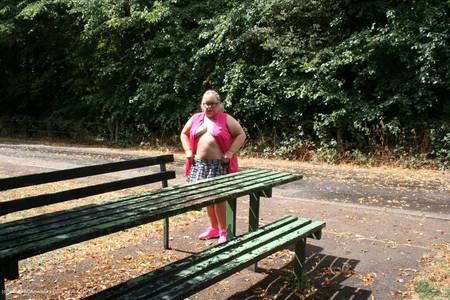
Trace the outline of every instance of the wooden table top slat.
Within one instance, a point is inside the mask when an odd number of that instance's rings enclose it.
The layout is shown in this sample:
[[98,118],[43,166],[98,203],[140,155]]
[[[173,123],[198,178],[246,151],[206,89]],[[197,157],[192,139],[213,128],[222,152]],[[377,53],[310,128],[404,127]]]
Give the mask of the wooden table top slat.
[[[94,213],[98,213],[102,211],[118,209],[144,201],[150,201],[154,199],[156,203],[194,194],[205,191],[205,187],[212,189],[221,185],[233,183],[240,180],[244,177],[248,179],[248,173],[231,176],[227,175],[219,180],[206,182],[202,181],[197,183],[186,184],[142,193],[94,204],[90,204],[59,212],[58,214],[50,213],[6,223],[0,225],[0,242],[9,239],[8,234],[22,232],[22,234],[30,234],[21,231],[26,229],[35,228],[53,223],[58,223],[62,221],[66,222],[71,219],[77,219],[85,215],[89,215],[92,219]],[[267,176],[269,172],[258,171],[250,173],[252,178],[260,176]]]
[[[10,227],[5,230],[0,231],[0,250],[3,249],[1,242],[5,242],[4,246],[10,247],[40,239],[53,235],[57,235],[61,232],[66,232],[71,230],[71,228],[88,227],[98,223],[105,222],[105,219],[115,219],[120,218],[129,211],[139,213],[139,209],[150,207],[155,210],[172,205],[181,203],[180,199],[192,200],[204,198],[218,193],[222,193],[235,188],[237,183],[241,182],[240,176],[233,180],[228,180],[224,183],[221,182],[217,184],[191,190],[166,197],[159,194],[157,197],[147,193],[145,197],[138,197],[126,202],[122,201],[120,206],[106,207],[99,205],[95,208],[90,208],[90,210],[80,212],[76,211],[72,214],[65,215],[65,219],[57,218],[51,221],[45,218],[46,223],[27,223],[26,226],[18,226]],[[255,182],[255,180],[270,178],[270,174],[264,173],[250,178],[247,183]]]
[[[166,209],[175,208],[186,205],[184,203],[198,203],[198,200],[210,198],[218,194],[236,191],[239,186],[235,183],[232,187],[227,185],[223,188],[219,185],[212,185],[207,188],[200,189],[198,193],[190,195],[184,195],[171,199],[158,199],[158,203],[151,203],[151,207],[145,200],[137,204],[127,205],[103,212],[93,212],[89,215],[82,217],[78,215],[74,218],[71,218],[71,223],[67,221],[48,224],[44,226],[28,228],[22,228],[18,231],[14,231],[1,237],[8,241],[0,245],[0,250],[8,248],[18,247],[18,246],[72,231],[80,230],[87,227],[91,227],[99,224],[122,218],[128,218],[135,215],[139,215],[143,209],[147,213],[154,211],[162,211]],[[245,185],[247,186],[258,183],[263,183],[272,178],[279,178],[283,174],[274,174],[270,175],[264,174],[264,178],[258,177],[246,181]],[[36,234],[29,234],[32,230]]]
[[68,216],[72,216],[76,213],[83,213],[81,212],[91,213],[91,209],[96,209],[100,206],[105,209],[107,209],[122,205],[122,202],[126,202],[148,196],[161,197],[171,194],[176,194],[187,191],[192,190],[213,184],[223,182],[250,175],[254,176],[256,174],[266,173],[269,171],[252,169],[236,173],[235,173],[200,181],[195,183],[170,186],[165,188],[128,196],[102,202],[85,205],[65,210],[44,214],[33,217],[25,218],[15,221],[0,224],[0,233],[4,234],[8,232],[7,228],[11,228],[13,232],[21,229],[17,226],[25,226],[25,228],[29,228],[29,227],[56,221],[61,220],[66,220]]
[[[134,207],[125,212],[116,206],[116,213],[95,220],[91,220],[90,223],[76,224],[69,226],[60,226],[60,230],[49,230],[49,234],[44,233],[26,238],[18,238],[16,243],[9,239],[7,249],[0,244],[3,250],[0,250],[0,260],[13,259],[23,259],[39,253],[48,251],[107,234],[147,223],[202,207],[228,199],[242,196],[281,184],[296,180],[301,178],[301,174],[293,174],[274,172],[270,172],[259,174],[256,180],[244,180],[235,173],[237,178],[240,178],[237,183],[232,180],[233,174],[227,175],[226,179],[233,183],[231,188],[227,189],[225,182],[221,188],[217,188],[213,191],[207,187],[216,186],[211,182],[202,182],[203,187],[199,188],[198,184],[188,184],[176,187],[177,191],[194,186],[198,189],[204,189],[207,191],[184,197],[179,197],[156,206],[152,206]],[[220,179],[215,181],[221,183]]]

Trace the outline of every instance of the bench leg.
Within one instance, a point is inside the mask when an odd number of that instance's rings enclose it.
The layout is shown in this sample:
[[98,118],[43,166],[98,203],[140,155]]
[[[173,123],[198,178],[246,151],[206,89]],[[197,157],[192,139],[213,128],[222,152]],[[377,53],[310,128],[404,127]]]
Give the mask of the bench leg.
[[[163,245],[164,249],[169,249],[169,218],[165,218],[164,220],[163,231],[164,231],[163,236]],[[161,172],[165,172],[166,171],[166,167],[165,163],[161,163],[163,164],[160,164],[160,170]],[[167,180],[163,180],[162,182],[162,186],[163,188],[168,187],[168,182]]]
[[163,229],[163,245],[164,249],[168,249],[170,248],[169,243],[169,218],[165,218],[164,220]]
[[254,231],[259,227],[259,216],[260,200],[260,196],[257,194],[250,194],[249,213],[249,232]]
[[6,298],[5,280],[5,276],[4,271],[0,265],[0,300],[5,300]]
[[8,261],[10,262],[3,263],[1,267],[3,270],[1,271],[3,275],[6,279],[13,280],[18,279],[19,277],[19,270],[18,261]]
[[306,279],[304,275],[305,253],[306,241],[306,237],[305,237],[296,242],[295,247],[294,269],[295,274],[297,283],[299,288],[305,288],[307,283]]
[[227,239],[228,241],[233,239],[236,235],[236,199],[231,199],[226,201],[226,219]]
[[[255,231],[259,226],[260,205],[260,195],[258,194],[250,194],[249,209],[249,232]],[[255,272],[256,272],[258,268],[257,266],[257,262],[254,262],[256,263],[249,267],[249,269]]]
[[12,280],[20,278],[19,277],[19,270],[18,261],[11,261],[9,262],[0,262],[0,300],[4,300],[6,299],[6,295],[5,280],[8,279]]

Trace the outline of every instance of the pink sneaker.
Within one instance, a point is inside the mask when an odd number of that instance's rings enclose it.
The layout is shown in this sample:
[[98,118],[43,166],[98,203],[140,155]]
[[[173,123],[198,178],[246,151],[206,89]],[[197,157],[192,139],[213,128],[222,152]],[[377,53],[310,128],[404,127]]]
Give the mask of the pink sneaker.
[[221,244],[227,242],[227,234],[225,229],[222,229],[219,231],[219,235],[218,244]]
[[206,240],[219,237],[219,230],[215,228],[209,227],[207,230],[200,234],[198,238],[202,240]]

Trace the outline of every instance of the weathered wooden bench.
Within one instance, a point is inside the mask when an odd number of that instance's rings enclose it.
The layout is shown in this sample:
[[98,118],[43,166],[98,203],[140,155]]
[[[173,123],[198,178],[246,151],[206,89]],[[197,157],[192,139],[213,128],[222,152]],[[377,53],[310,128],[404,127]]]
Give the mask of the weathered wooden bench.
[[[100,165],[39,174],[0,179],[0,190],[3,190],[89,176],[151,165],[160,164],[160,172],[154,174],[107,183],[98,184],[82,188],[13,200],[0,203],[0,216],[8,213],[98,194],[105,192],[159,181],[163,182],[163,188],[107,201],[100,203],[95,203],[0,224],[0,299],[5,298],[4,279],[16,279],[19,275],[18,261],[53,250],[158,220],[166,220],[167,227],[169,217],[224,201],[227,203],[227,230],[230,240],[235,234],[236,198],[243,196],[250,195],[249,228],[252,232],[258,228],[260,196],[270,197],[272,187],[300,179],[303,175],[265,170],[247,170],[193,183],[167,187],[167,180],[175,177],[174,171],[166,171],[165,163],[173,161],[173,155]],[[168,236],[166,232],[164,246],[168,249]]]
[[133,279],[86,298],[90,300],[123,299],[182,299],[191,295],[264,258],[292,244],[295,245],[294,270],[298,284],[304,283],[303,266],[304,268],[306,238],[311,237],[317,239],[321,239],[321,231],[325,224],[321,221],[312,221],[308,219],[301,219],[290,216],[277,221],[236,238],[227,243],[216,246]]
[[[100,204],[94,204],[70,210],[50,213],[6,223],[0,224],[0,299],[5,299],[6,295],[4,283],[4,279],[17,279],[19,275],[18,261],[40,254],[84,241],[145,223],[145,219],[135,219],[131,222],[104,223],[105,216],[109,215],[109,221],[114,220],[118,211],[108,210]],[[174,161],[173,155],[162,155],[159,156],[76,168],[0,179],[0,191],[15,189],[25,187],[32,187],[47,183],[56,183],[64,180],[84,178],[90,176],[108,174],[114,172],[159,165],[159,171],[151,174],[97,184],[93,184],[83,187],[0,202],[0,216],[29,209],[82,198],[152,183],[161,182],[163,187],[167,187],[167,180],[175,178],[175,171],[166,171],[166,164]],[[168,245],[168,220],[165,219],[165,235],[164,243]],[[116,219],[123,219],[123,216]]]

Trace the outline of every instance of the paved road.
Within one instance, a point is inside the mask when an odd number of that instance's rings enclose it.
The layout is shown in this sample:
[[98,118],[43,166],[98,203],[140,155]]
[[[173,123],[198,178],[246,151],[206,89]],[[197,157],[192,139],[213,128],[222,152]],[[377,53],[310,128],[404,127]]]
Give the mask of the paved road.
[[[431,171],[415,171],[388,169],[366,169],[335,167],[286,162],[244,160],[240,164],[245,167],[261,166],[305,173],[304,180],[274,189],[273,200],[262,202],[262,222],[266,223],[288,214],[307,216],[327,221],[327,227],[322,240],[312,242],[308,249],[309,263],[316,287],[320,287],[316,299],[395,299],[399,292],[405,290],[405,285],[420,268],[419,262],[422,256],[449,246],[450,210],[450,173]],[[114,149],[67,147],[5,142],[0,142],[0,176],[11,176],[62,169],[145,156],[148,152]],[[270,283],[277,274],[259,274],[244,271],[196,295],[191,299],[246,299],[263,290],[276,287]],[[196,239],[173,239],[174,247],[188,252],[200,247]],[[201,224],[191,224],[187,232],[179,233],[183,237],[195,236],[200,229]],[[175,163],[179,183],[184,181],[181,175],[181,160]],[[247,216],[245,210],[239,210],[238,219],[245,223]],[[341,270],[351,267],[351,276],[346,276]],[[238,225],[238,230],[245,231],[245,226]],[[323,270],[330,270],[327,276]],[[143,249],[149,246],[143,243]]]
[[[450,214],[450,172],[434,172],[435,178],[429,178],[426,174],[413,177],[387,171],[372,171],[365,169],[347,169],[308,165],[292,165],[284,166],[279,164],[274,167],[305,174],[305,180],[286,185],[278,190],[282,196],[287,197],[307,199],[314,201],[328,201],[351,205],[362,205],[377,209],[393,209],[401,213],[417,215],[424,215],[439,218],[448,219]],[[141,157],[146,156],[144,152],[101,148],[88,148],[55,146],[6,142],[0,142],[0,172],[4,176],[71,168],[75,167]],[[181,167],[182,161],[177,161],[175,165],[177,172],[178,181],[182,181]],[[250,161],[243,164],[248,167],[258,167],[258,164]]]

